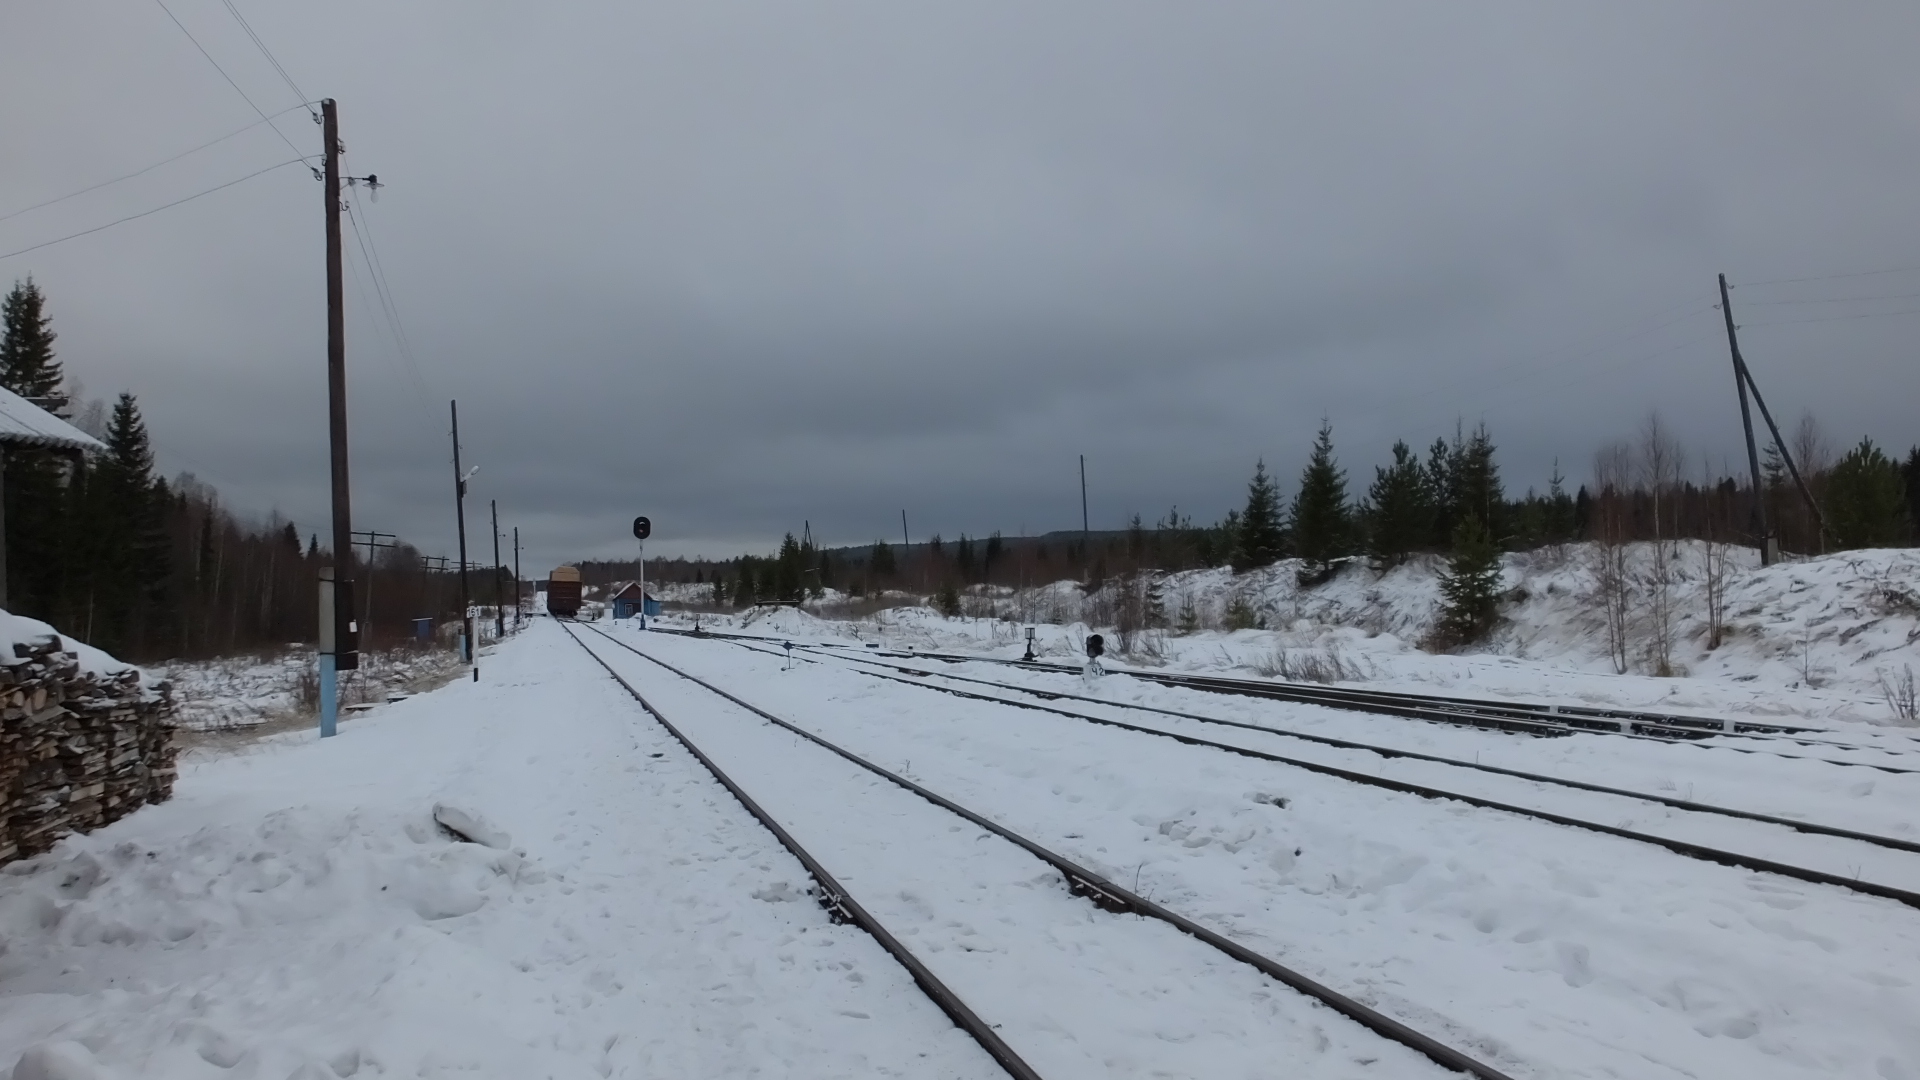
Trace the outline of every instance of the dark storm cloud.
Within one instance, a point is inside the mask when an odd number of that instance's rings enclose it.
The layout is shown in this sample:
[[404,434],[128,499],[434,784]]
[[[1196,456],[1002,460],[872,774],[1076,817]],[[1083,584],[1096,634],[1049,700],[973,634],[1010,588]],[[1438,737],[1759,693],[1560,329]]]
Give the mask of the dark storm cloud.
[[[1716,270],[1747,281],[1920,264],[1920,227],[1908,205],[1920,149],[1920,79],[1907,55],[1920,15],[1910,4],[1288,5],[446,4],[241,5],[305,91],[339,98],[350,168],[392,185],[362,209],[412,345],[411,360],[389,339],[365,268],[348,281],[357,522],[451,551],[445,399],[459,397],[476,494],[523,528],[533,564],[624,549],[624,519],[650,511],[668,549],[760,548],[803,520],[836,541],[895,536],[905,506],[917,535],[1077,525],[1076,454],[1087,453],[1097,525],[1179,506],[1205,520],[1236,502],[1256,456],[1290,479],[1324,415],[1356,483],[1400,436],[1422,446],[1461,420],[1491,424],[1513,485],[1541,484],[1556,456],[1577,479],[1594,447],[1658,406],[1681,425],[1698,459],[1733,458],[1737,429],[1710,291]],[[297,165],[150,218],[0,264],[7,277],[33,272],[51,294],[65,360],[95,394],[131,388],[145,404],[164,466],[198,472],[236,505],[325,531],[319,192]],[[246,123],[253,114],[154,4],[77,0],[0,15],[0,107],[10,138],[0,213],[154,161]],[[1920,387],[1902,318],[1785,322],[1786,317],[1900,310],[1898,305],[1770,306],[1759,301],[1920,292],[1916,274],[1742,289],[1750,361],[1783,414],[1812,408],[1838,440],[1914,441],[1907,405]],[[262,127],[141,179],[0,224],[0,252],[139,211],[293,156]],[[294,99],[212,0],[169,0],[214,55],[271,112]],[[306,152],[318,135],[298,110],[279,125]]]

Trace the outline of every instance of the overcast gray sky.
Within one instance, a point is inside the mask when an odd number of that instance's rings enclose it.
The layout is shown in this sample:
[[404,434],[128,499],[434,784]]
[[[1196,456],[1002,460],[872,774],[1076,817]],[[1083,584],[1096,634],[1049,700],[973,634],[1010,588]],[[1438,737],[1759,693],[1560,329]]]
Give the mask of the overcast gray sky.
[[[1738,418],[1712,281],[1728,272],[1750,364],[1784,423],[1810,408],[1837,442],[1915,443],[1920,272],[1828,277],[1920,265],[1920,4],[1735,2],[1358,4],[974,3],[233,2],[307,95],[338,98],[349,170],[390,185],[362,211],[413,357],[395,347],[352,231],[347,287],[356,527],[397,531],[429,552],[453,551],[446,400],[458,396],[478,515],[496,497],[534,572],[561,559],[629,553],[628,518],[650,513],[664,553],[764,549],[805,520],[832,542],[896,538],[903,506],[916,536],[1078,527],[1077,454],[1086,453],[1095,527],[1179,508],[1210,521],[1238,502],[1257,456],[1292,485],[1322,415],[1357,488],[1401,436],[1421,447],[1462,420],[1491,426],[1511,488],[1543,485],[1556,455],[1577,481],[1597,448],[1659,406],[1701,463],[1738,458]],[[138,394],[166,472],[195,471],[238,509],[326,532],[323,232],[320,186],[296,164],[154,215],[0,262],[0,279],[33,275],[48,292],[62,359],[93,395]],[[0,4],[0,215],[146,166],[259,118],[152,0]],[[0,255],[150,208],[296,157],[265,125],[129,181],[0,222]],[[237,84],[269,114],[298,103],[219,0],[165,0]],[[319,130],[296,108],[276,122],[301,155],[317,152]]]

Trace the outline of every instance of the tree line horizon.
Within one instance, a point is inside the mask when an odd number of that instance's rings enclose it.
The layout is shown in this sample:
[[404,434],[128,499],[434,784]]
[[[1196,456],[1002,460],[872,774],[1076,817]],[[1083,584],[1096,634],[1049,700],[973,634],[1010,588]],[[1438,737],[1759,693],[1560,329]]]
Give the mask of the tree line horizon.
[[[1359,557],[1383,571],[1418,555],[1497,557],[1498,553],[1590,540],[1704,539],[1755,546],[1751,481],[1708,471],[1690,479],[1677,439],[1656,413],[1634,435],[1596,452],[1592,477],[1570,493],[1557,460],[1548,490],[1510,498],[1502,485],[1493,436],[1485,423],[1437,437],[1422,455],[1403,440],[1360,492],[1337,462],[1331,422],[1321,423],[1292,498],[1285,500],[1263,457],[1256,460],[1245,503],[1211,524],[1198,524],[1175,507],[1149,524],[1137,512],[1122,530],[1013,539],[999,534],[825,549],[788,533],[772,556],[647,559],[647,580],[708,584],[716,606],[795,601],[831,588],[857,596],[889,591],[918,592],[957,608],[956,593],[977,585],[1028,586],[1072,579],[1094,588],[1119,575],[1227,566],[1240,573],[1299,557],[1302,583],[1322,580],[1339,563]],[[223,505],[216,490],[185,472],[170,482],[155,473],[150,436],[134,395],[121,393],[113,405],[80,400],[55,355],[44,292],[28,277],[5,296],[0,337],[0,385],[53,408],[107,443],[108,452],[73,460],[21,447],[7,454],[5,498],[10,608],[131,661],[214,656],[312,642],[317,624],[317,571],[335,560],[316,536],[275,513],[252,521]],[[1816,528],[1774,445],[1768,444],[1761,490],[1783,550],[1795,553],[1920,543],[1920,444],[1897,462],[1866,439],[1836,457],[1809,414],[1791,437],[1791,451],[1822,510],[1825,528]],[[360,583],[369,647],[407,638],[414,618],[458,618],[457,570],[431,570],[417,548],[398,539],[367,558],[349,552],[350,571]],[[510,569],[469,572],[474,603],[515,602]],[[639,576],[635,560],[578,561],[589,586]]]

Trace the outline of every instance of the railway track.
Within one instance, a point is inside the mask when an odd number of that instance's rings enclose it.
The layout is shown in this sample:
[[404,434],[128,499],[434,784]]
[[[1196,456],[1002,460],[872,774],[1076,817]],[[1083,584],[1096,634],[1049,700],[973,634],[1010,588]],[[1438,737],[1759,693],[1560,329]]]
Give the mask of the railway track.
[[[1447,1070],[1487,1080],[1511,1080],[1500,1070],[1248,948],[1092,871],[989,818],[664,661],[590,625],[586,628],[599,638],[856,767],[1001,839],[1059,872],[1069,892],[1118,918],[1134,916],[1165,924],[1354,1021],[1369,1032],[1414,1051]],[[1012,1076],[1037,1078],[1040,1074],[973,1008],[847,891],[828,869],[688,735],[683,727],[675,725],[573,627],[562,623],[568,633],[654,718],[805,866],[816,882],[816,896],[833,917],[854,923],[869,933],[912,974],[918,986]]]
[[[1214,693],[1266,698],[1443,723],[1553,737],[1581,733],[1624,735],[1673,742],[1736,739],[1881,753],[1897,757],[1920,756],[1920,743],[1906,736],[1882,734],[1882,739],[1899,739],[1900,745],[1872,745],[1820,738],[1826,729],[1753,721],[1738,721],[1585,706],[1543,705],[1246,679],[1111,668],[1108,673],[1147,682]],[[902,655],[911,659],[931,659],[949,663],[982,662],[1038,671],[1076,675],[1080,669],[1069,665],[912,650]],[[1711,748],[1763,753],[1899,773],[1920,773],[1920,768],[1861,761],[1846,761],[1737,746],[1717,740]],[[825,649],[845,649],[829,642],[814,647]]]
[[[1434,723],[1542,737],[1601,734],[1875,770],[1892,774],[1920,774],[1920,740],[1892,733],[1872,733],[1882,741],[1881,746],[1818,738],[1830,730],[1765,722],[1716,719],[1585,706],[1543,705],[1213,676],[1190,675],[1114,667],[1106,673],[1152,683],[1203,692],[1264,698]],[[874,652],[832,641],[795,646],[833,653],[949,663],[985,663],[1038,672],[1078,675],[1080,668],[1062,664],[920,650]],[[1772,749],[1770,743],[1875,753],[1914,764],[1842,759]],[[694,636],[779,644],[780,640],[758,635],[703,631]],[[656,627],[666,633],[691,634],[687,631]],[[1759,745],[1736,745],[1735,739]]]
[[[1920,844],[1909,840],[1500,767],[1373,744],[1278,729],[1198,714],[1105,700],[886,663],[876,658],[856,654],[841,659],[921,677],[865,671],[870,676],[955,696],[1044,712],[1090,723],[1176,740],[1185,744],[1256,758],[1361,784],[1432,799],[1450,800],[1649,844],[1689,858],[1854,891],[1920,908],[1920,891],[1723,848],[1455,790],[1377,775],[1311,760],[1065,708],[920,681],[925,678],[982,685],[1041,699],[1082,701],[1116,709],[1156,714],[1310,743],[1491,774],[1527,782],[1636,801],[1696,815],[1721,817],[1909,854],[1920,854]],[[745,640],[732,643],[755,649]]]

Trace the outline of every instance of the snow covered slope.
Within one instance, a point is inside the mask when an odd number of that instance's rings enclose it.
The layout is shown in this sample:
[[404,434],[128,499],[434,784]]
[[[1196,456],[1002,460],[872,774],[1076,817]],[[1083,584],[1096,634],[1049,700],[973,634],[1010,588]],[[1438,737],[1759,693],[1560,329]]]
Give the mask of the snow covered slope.
[[[1300,587],[1292,560],[1239,576],[1219,568],[1163,575],[1159,583],[1169,624],[1191,603],[1201,629],[1185,635],[1172,628],[1139,634],[1126,661],[1181,669],[1285,676],[1289,665],[1335,667],[1331,680],[1402,689],[1592,702],[1719,715],[1727,711],[1868,724],[1905,723],[1881,687],[1920,670],[1920,548],[1858,551],[1759,567],[1753,553],[1735,549],[1727,586],[1726,633],[1718,649],[1708,649],[1702,544],[1676,544],[1671,561],[1675,677],[1654,678],[1645,653],[1650,630],[1642,586],[1630,594],[1626,675],[1616,674],[1595,589],[1594,549],[1586,544],[1505,557],[1503,621],[1490,640],[1459,655],[1434,655],[1420,649],[1438,610],[1440,561],[1427,556],[1379,576],[1356,559],[1324,585]],[[998,655],[1020,655],[1023,625],[1037,625],[1044,653],[1075,656],[1086,634],[1101,629],[1113,644],[1109,598],[1063,582],[1024,591],[983,591],[968,602],[978,616],[948,619],[925,607],[896,608],[858,621],[823,619],[790,608],[700,619],[708,626],[739,627],[758,633],[869,640],[922,648],[992,650]],[[1264,629],[1225,631],[1228,608],[1244,602]],[[1650,544],[1628,550],[1629,576],[1644,579],[1653,554]]]

